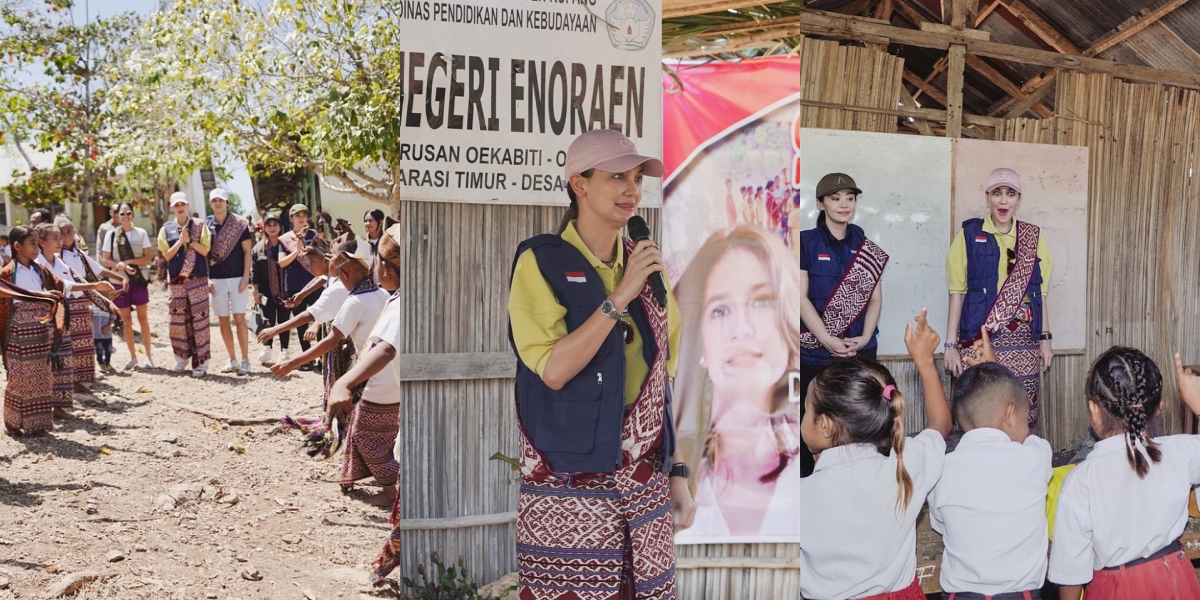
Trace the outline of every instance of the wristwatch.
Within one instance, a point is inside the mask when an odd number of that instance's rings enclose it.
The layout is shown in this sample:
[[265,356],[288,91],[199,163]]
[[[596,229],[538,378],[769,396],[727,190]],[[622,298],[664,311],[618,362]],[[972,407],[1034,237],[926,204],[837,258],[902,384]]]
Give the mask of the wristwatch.
[[957,344],[953,342],[948,342],[944,343],[944,349],[946,350],[955,349],[957,348]]
[[606,298],[602,303],[600,307],[601,312],[606,316],[615,320],[620,320],[622,316],[628,314],[628,309],[619,312],[616,310],[615,303],[609,299]]
[[1053,338],[1052,334],[1049,332],[1042,332],[1040,335],[1040,340],[1046,341],[1047,340],[1052,340]]
[[686,464],[682,463],[675,463],[672,468],[669,475],[671,477],[681,477],[687,479],[690,475],[690,471]]

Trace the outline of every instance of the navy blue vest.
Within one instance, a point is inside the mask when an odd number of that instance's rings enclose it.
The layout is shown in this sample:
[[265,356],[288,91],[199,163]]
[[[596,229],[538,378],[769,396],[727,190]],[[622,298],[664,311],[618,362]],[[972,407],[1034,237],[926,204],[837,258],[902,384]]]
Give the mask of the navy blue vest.
[[[999,283],[998,265],[1000,260],[1001,249],[994,236],[983,230],[984,219],[976,218],[962,222],[967,261],[967,290],[960,319],[959,340],[971,340],[978,336],[998,293]],[[1042,332],[1042,300],[1041,285],[1043,281],[1038,257],[1035,264],[1026,292],[1032,314],[1031,327],[1035,338]]]
[[[821,316],[829,300],[857,255],[856,253],[866,238],[864,230],[856,225],[849,223],[844,240],[839,240],[827,229],[823,213],[818,217],[817,228],[800,232],[801,254],[801,268],[808,272],[808,298]],[[822,347],[817,349],[801,348],[801,361],[806,364],[826,364],[834,359],[827,349]],[[851,325],[843,337],[857,337],[863,335],[866,315],[865,310]],[[872,334],[871,340],[859,351],[877,348],[877,328]],[[802,331],[809,330],[801,323]]]
[[[170,280],[174,280],[181,272],[188,248],[184,247],[168,262],[168,272]],[[173,218],[163,225],[167,244],[171,246],[176,244],[181,235],[181,228]],[[192,278],[208,277],[207,261],[205,257],[197,255],[192,274]],[[199,242],[199,233],[190,241]],[[189,219],[187,227],[191,227],[192,219]]]
[[[620,466],[623,418],[625,411],[625,387],[626,365],[624,336],[621,327],[614,327],[594,357],[578,375],[557,391],[548,387],[537,373],[527,367],[517,354],[516,389],[519,420],[531,442],[545,457],[554,471],[569,473],[610,473]],[[557,235],[545,234],[523,241],[517,251],[513,266],[525,250],[532,250],[541,273],[553,291],[558,301],[567,311],[565,321],[568,333],[577,329],[595,313],[607,296],[599,275],[580,251]],[[639,299],[629,305],[629,311],[643,342],[643,358],[652,365],[658,352],[656,341]],[[662,446],[664,471],[670,470],[675,446],[670,389],[667,385]],[[583,273],[586,282],[567,281],[567,272]],[[509,339],[516,354],[516,346],[510,322]]]

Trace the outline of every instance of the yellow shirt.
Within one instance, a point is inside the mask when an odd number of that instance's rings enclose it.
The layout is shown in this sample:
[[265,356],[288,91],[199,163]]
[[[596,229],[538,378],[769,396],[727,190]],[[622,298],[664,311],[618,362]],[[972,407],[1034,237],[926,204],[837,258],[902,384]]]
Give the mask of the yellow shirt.
[[[526,250],[518,259],[514,271],[508,307],[517,352],[524,364],[542,377],[554,345],[568,333],[565,321],[566,308],[559,303],[551,287],[541,274],[533,251]],[[599,275],[607,294],[611,294],[622,278],[625,258],[623,244],[617,244],[614,267],[609,268],[590,251],[578,234],[573,220],[560,237],[581,252]],[[649,366],[642,355],[643,343],[638,329],[634,327],[633,342],[625,345],[626,367],[625,401],[627,406],[634,403],[649,372]],[[674,377],[678,353],[680,316],[668,282],[668,303],[667,308],[669,355],[667,367],[669,377]],[[627,320],[632,324],[631,317],[625,316]]]
[[[945,263],[947,286],[950,294],[964,294],[968,291],[967,272],[967,257],[964,233],[961,228],[957,233],[948,252]],[[1008,274],[1007,250],[1016,248],[1016,219],[1008,233],[999,233],[994,226],[989,215],[984,220],[982,230],[994,236],[1001,250],[999,260],[997,290],[1004,284]],[[1037,251],[1037,257],[1041,260],[1040,267],[1042,279],[1041,290],[1043,295],[1048,294],[1052,269],[1052,261],[1044,236],[1039,236]]]
[[[157,239],[159,251],[165,255],[169,251],[170,245],[167,240],[164,226],[159,229]],[[211,249],[210,231],[207,225],[201,226],[201,234],[199,243],[207,249]],[[186,247],[180,251],[185,251]]]

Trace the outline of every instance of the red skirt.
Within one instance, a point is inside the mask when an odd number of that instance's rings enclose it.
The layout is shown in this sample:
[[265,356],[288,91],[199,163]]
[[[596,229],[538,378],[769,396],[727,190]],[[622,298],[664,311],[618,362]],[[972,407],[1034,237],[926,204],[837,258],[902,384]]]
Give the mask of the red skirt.
[[1085,599],[1090,600],[1184,600],[1200,600],[1200,584],[1192,565],[1185,552],[1181,551],[1134,566],[1096,571],[1091,582],[1086,587]]
[[914,578],[913,582],[906,588],[896,591],[861,598],[857,600],[926,600],[926,596],[921,587],[917,578]]

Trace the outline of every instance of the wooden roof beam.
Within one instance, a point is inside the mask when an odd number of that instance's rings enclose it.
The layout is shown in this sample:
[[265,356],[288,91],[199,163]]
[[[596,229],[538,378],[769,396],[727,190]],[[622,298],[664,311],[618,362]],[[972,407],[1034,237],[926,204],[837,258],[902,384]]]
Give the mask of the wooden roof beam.
[[1117,27],[1117,30],[1082,53],[1085,56],[1096,56],[1136,35],[1154,23],[1159,21],[1175,10],[1188,2],[1190,0],[1171,0],[1162,6],[1148,13],[1144,11],[1132,17]]
[[[1131,17],[1108,36],[1082,52],[1082,56],[1094,57],[1115,46],[1130,39],[1183,5],[1190,0],[1172,0],[1157,9],[1148,13],[1144,11],[1139,16]],[[1021,90],[1029,95],[1020,100],[1014,97],[1015,103],[1005,116],[1009,118],[1019,117],[1035,105],[1051,91],[1050,85],[1057,77],[1060,69],[1053,69],[1046,74],[1028,82]],[[995,116],[1009,106],[1008,102],[988,116]]]
[[903,73],[904,80],[912,84],[920,92],[925,94],[944,107],[948,105],[948,99],[942,92],[919,76],[906,68]]
[[[979,57],[971,55],[966,57],[966,64],[997,86],[1014,99],[1019,102],[1027,99],[1028,95],[1022,91],[1020,87]],[[1053,112],[1040,103],[1035,103],[1033,107],[1036,115],[1041,118],[1048,118],[1053,116]]]
[[1023,0],[1003,0],[1002,3],[1008,11],[1050,46],[1062,53],[1078,55],[1082,50],[1077,46],[1063,33]]
[[709,13],[749,8],[762,5],[769,2],[762,0],[663,0],[662,9],[662,18],[665,19]]
[[893,43],[935,49],[948,50],[951,44],[965,44],[971,54],[1026,64],[1107,74],[1126,79],[1170,85],[1192,89],[1200,89],[1200,73],[1181,72],[1117,63],[1097,58],[1078,56],[981,40],[971,35],[941,31],[922,31],[882,24],[876,20],[814,10],[804,10],[793,23],[777,27],[772,23],[761,23],[759,30],[771,33],[777,38],[805,35],[819,35],[837,39],[859,40],[869,36],[889,39]]

